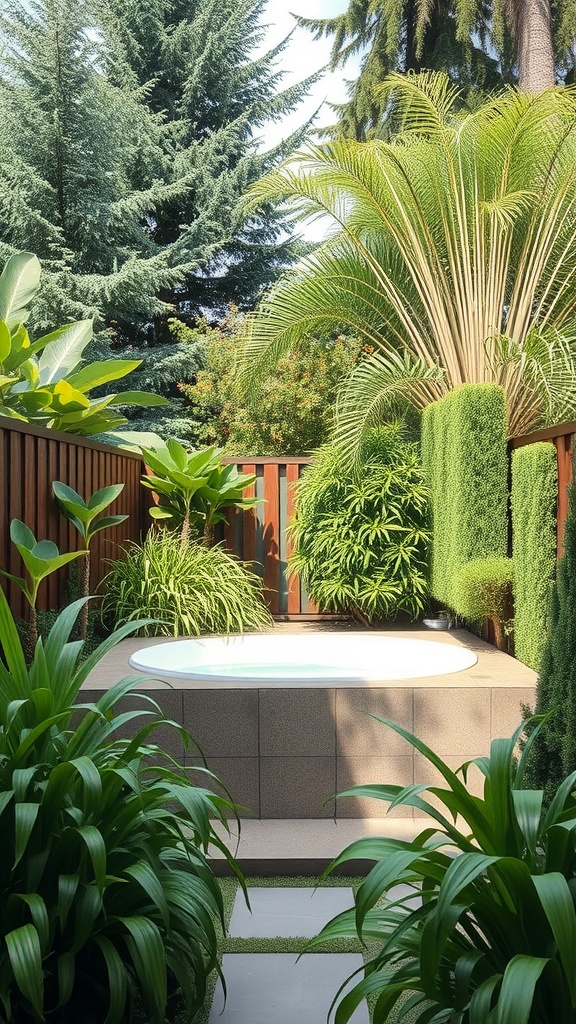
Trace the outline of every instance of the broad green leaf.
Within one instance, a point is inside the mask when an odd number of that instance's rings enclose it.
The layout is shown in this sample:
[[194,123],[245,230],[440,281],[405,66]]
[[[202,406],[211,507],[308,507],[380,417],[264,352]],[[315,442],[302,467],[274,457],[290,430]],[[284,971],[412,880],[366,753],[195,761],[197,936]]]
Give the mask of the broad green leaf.
[[42,384],[56,384],[72,373],[82,357],[82,353],[92,338],[93,334],[93,323],[90,319],[62,326],[41,340],[44,344],[44,350],[39,362],[40,379]]
[[68,376],[68,381],[71,386],[80,391],[85,392],[109,382],[126,376],[141,364],[141,360],[109,359],[111,360],[96,361],[88,364],[76,372]]
[[21,992],[30,1003],[39,1021],[43,1019],[43,977],[40,942],[37,931],[33,925],[27,924],[6,934],[5,939],[10,962],[16,983]]
[[505,970],[498,999],[495,1020],[495,1024],[529,1024],[536,986],[542,973],[549,963],[549,959],[524,955],[517,955],[511,959]]
[[54,386],[52,394],[52,408],[53,414],[58,414],[60,418],[60,422],[66,422],[66,417],[70,418],[71,422],[75,421],[75,414],[85,414],[91,410],[91,404],[88,398],[81,392],[71,386],[66,379],[61,379]]
[[88,502],[88,507],[92,510],[98,512],[102,511],[116,500],[123,491],[126,486],[122,483],[107,486],[100,489],[92,495]]
[[14,809],[15,815],[14,821],[15,835],[15,858],[11,869],[14,870],[20,861],[24,854],[35,823],[37,819],[39,811],[39,803],[17,802]]
[[170,405],[170,401],[162,396],[147,392],[138,390],[126,390],[118,393],[110,398],[110,405],[114,406],[119,405],[135,405],[141,407],[153,407]]
[[95,940],[96,945],[100,948],[106,964],[108,976],[109,1008],[104,1024],[120,1024],[124,1019],[127,990],[127,976],[126,967],[114,944],[105,935],[96,935]]
[[186,470],[188,462],[188,454],[185,448],[180,443],[173,439],[169,439],[167,442],[167,446],[168,452],[177,469],[184,471]]
[[28,306],[38,289],[41,270],[40,264],[36,256],[27,252],[22,252],[12,256],[8,259],[0,276],[0,320],[4,320],[9,328],[26,321],[29,314]]
[[54,494],[58,501],[67,502],[71,505],[75,505],[77,504],[86,507],[86,503],[84,500],[74,489],[60,481],[52,481],[52,489]]
[[130,934],[127,940],[139,985],[141,989],[145,1004],[154,1022],[161,1024],[164,1018],[167,996],[167,984],[165,951],[159,931],[154,922],[144,917],[132,916],[117,918]]
[[96,884],[100,893],[103,892],[105,885],[106,863],[106,846],[102,834],[99,829],[92,825],[82,825],[77,829],[77,833],[82,839],[86,846],[89,853],[93,868]]
[[573,899],[566,878],[558,872],[541,875],[533,875],[532,880],[549,923],[557,946],[560,959],[570,992],[572,1007],[576,1010],[576,975],[574,969],[574,957],[576,949],[576,917]]
[[0,320],[0,363],[4,363],[5,360],[10,353],[12,344],[10,331],[4,320]]

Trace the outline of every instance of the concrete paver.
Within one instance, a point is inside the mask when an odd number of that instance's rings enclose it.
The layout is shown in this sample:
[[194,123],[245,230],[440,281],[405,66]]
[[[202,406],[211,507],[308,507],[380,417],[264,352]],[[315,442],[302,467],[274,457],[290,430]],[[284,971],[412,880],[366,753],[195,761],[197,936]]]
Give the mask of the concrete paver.
[[[321,1024],[326,1021],[330,1006],[340,987],[349,976],[362,968],[363,962],[360,954],[305,954],[298,958],[293,954],[224,954],[223,969],[227,987],[227,999],[225,1007],[221,985],[218,983],[209,1018],[209,1024],[301,1024]],[[368,1008],[363,1002],[350,1018],[351,1024],[369,1024]]]
[[353,906],[353,892],[351,887],[324,888],[320,889],[288,887],[249,887],[248,892],[251,908],[251,912],[247,907],[242,891],[238,890],[229,927],[229,936],[248,938],[256,937],[269,938],[278,936],[289,937],[312,937],[318,934],[329,920]]

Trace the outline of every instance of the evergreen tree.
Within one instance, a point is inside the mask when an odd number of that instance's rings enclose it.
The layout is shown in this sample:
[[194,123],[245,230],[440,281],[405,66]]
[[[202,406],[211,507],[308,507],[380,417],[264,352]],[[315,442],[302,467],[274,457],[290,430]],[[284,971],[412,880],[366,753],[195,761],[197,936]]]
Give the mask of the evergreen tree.
[[339,122],[328,131],[359,140],[382,134],[387,98],[379,94],[378,87],[390,72],[417,72],[424,69],[444,71],[462,88],[464,101],[474,106],[482,92],[520,79],[521,86],[532,92],[553,84],[553,57],[543,53],[553,48],[559,73],[574,77],[576,6],[573,0],[557,0],[550,9],[549,0],[465,0],[350,0],[346,11],[335,17],[318,19],[298,18],[299,24],[310,29],[316,37],[333,37],[331,64],[333,69],[344,65],[352,54],[364,51],[359,77],[349,84],[349,102],[334,106]]
[[[198,269],[164,296],[190,318],[209,308],[223,312],[231,302],[243,309],[252,306],[257,295],[302,252],[302,245],[291,239],[287,219],[268,208],[246,219],[241,200],[247,186],[301,143],[305,135],[305,127],[269,152],[259,152],[259,135],[271,121],[278,120],[297,107],[314,78],[279,92],[281,74],[275,68],[285,42],[255,60],[250,57],[266,31],[261,22],[265,0],[101,0],[102,16],[120,57],[116,76],[124,76],[126,63],[142,88],[150,89],[146,98],[152,112],[165,117],[165,149],[176,175],[185,177],[189,187],[156,210],[150,221],[151,237],[159,247],[173,245],[181,258]],[[157,325],[152,341],[168,340],[165,322]]]
[[45,287],[33,314],[37,327],[51,327],[64,318],[76,318],[98,313],[138,324],[164,310],[157,294],[181,277],[184,269],[173,249],[160,248],[151,236],[146,217],[174,191],[184,190],[185,182],[163,183],[162,120],[150,111],[135,83],[116,84],[103,72],[108,59],[106,40],[94,18],[90,0],[33,0],[25,5],[7,0],[0,17],[0,44],[3,48],[3,63],[0,72],[0,259],[22,249],[34,251],[43,261]]
[[553,712],[535,742],[528,765],[527,782],[531,787],[544,789],[548,798],[552,797],[561,781],[576,769],[576,482],[569,488],[569,508],[565,527],[564,554],[558,564],[557,579],[551,598],[549,637],[544,651],[536,697],[535,714]]
[[246,219],[240,210],[246,185],[302,140],[304,129],[269,154],[259,154],[257,133],[297,105],[309,83],[278,92],[279,74],[273,69],[281,47],[253,61],[250,55],[264,32],[259,22],[264,0],[31,0],[26,5],[6,0],[0,20],[3,65],[0,69],[0,259],[20,249],[35,250],[46,268],[43,301],[35,311],[37,326],[52,326],[63,319],[99,313],[116,344],[167,341],[166,321],[175,310],[193,318],[203,308],[223,307],[232,299],[247,305],[302,249],[285,233],[286,220],[267,210]]

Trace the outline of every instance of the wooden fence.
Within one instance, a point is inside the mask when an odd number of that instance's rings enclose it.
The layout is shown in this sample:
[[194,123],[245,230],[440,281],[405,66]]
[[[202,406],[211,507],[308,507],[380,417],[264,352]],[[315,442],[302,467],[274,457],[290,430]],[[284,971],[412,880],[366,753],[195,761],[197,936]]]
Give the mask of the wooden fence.
[[557,520],[557,548],[558,558],[563,552],[564,531],[568,507],[568,487],[572,480],[573,474],[573,439],[576,434],[576,420],[512,438],[510,444],[512,449],[519,448],[540,441],[550,441],[555,445],[557,456],[558,480]]
[[[118,545],[130,540],[139,540],[150,521],[147,512],[149,505],[148,493],[139,483],[142,470],[142,461],[139,455],[72,435],[48,430],[9,418],[0,417],[0,479],[3,485],[0,500],[0,566],[15,575],[22,576],[22,563],[9,538],[10,521],[16,517],[26,523],[38,539],[50,539],[57,544],[61,552],[82,549],[81,539],[75,528],[58,510],[52,494],[51,483],[58,480],[70,485],[85,499],[101,487],[115,483],[125,483],[124,490],[111,508],[111,512],[130,516],[119,527],[102,531],[95,536],[91,548],[92,591],[107,571],[106,559],[117,555]],[[67,602],[67,572],[63,570],[51,576],[40,585],[38,607],[58,608]],[[15,585],[7,584],[7,592],[14,615],[24,615],[24,599]]]
[[294,514],[294,486],[300,478],[302,470],[311,460],[305,457],[255,458],[226,458],[225,462],[235,464],[239,471],[257,476],[256,485],[245,493],[262,499],[250,510],[231,510],[223,536],[227,548],[243,559],[254,563],[255,570],[262,575],[270,609],[274,616],[294,618],[318,617],[319,611],[310,600],[297,576],[288,574],[288,560],[292,550],[292,545],[286,529]]

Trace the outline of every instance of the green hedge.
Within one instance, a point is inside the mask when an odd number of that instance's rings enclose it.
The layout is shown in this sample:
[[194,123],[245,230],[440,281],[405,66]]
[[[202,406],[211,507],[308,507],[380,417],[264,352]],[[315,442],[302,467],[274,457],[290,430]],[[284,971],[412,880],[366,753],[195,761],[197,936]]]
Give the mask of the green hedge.
[[507,417],[504,391],[496,384],[465,385],[425,408],[422,419],[422,455],[431,497],[432,523],[431,594],[445,606],[464,616],[458,597],[458,582],[461,568],[472,559],[507,556]]
[[549,442],[538,442],[514,451],[512,458],[512,491],[513,557],[515,568],[515,655],[526,664],[538,672],[546,634],[550,589],[555,575],[556,557],[557,458],[554,445]]

